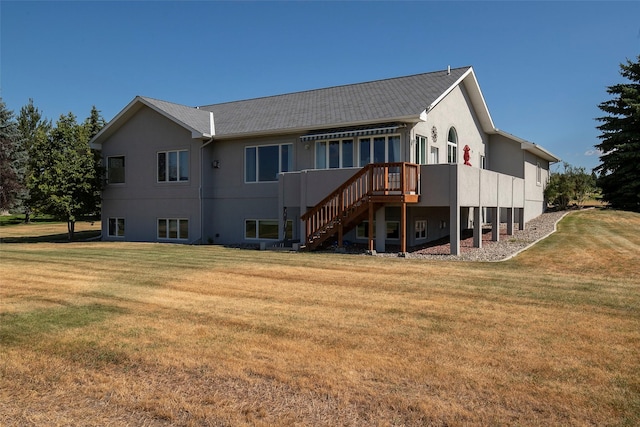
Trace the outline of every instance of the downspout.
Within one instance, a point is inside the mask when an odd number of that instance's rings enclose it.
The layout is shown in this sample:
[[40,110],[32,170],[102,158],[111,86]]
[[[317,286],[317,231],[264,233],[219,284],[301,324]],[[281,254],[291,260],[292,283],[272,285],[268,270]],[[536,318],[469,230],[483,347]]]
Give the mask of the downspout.
[[204,232],[204,226],[203,203],[203,185],[204,175],[203,177],[204,169],[204,161],[203,157],[204,153],[204,148],[208,145],[213,141],[214,137],[212,136],[209,140],[205,142],[200,148],[201,152],[200,153],[200,174],[199,197],[200,219],[200,244],[204,244],[203,238]]

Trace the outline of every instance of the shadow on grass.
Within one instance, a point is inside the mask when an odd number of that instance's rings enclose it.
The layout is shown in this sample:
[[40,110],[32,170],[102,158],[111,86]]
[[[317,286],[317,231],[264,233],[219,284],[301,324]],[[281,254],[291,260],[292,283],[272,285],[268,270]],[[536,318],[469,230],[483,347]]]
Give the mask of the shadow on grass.
[[[0,238],[0,243],[6,244],[13,243],[68,243],[69,241],[67,233],[58,233],[60,234],[55,234],[36,236],[12,237],[8,237]],[[91,230],[87,231],[83,231],[75,232],[72,242],[92,240],[99,238],[101,234],[101,230]]]
[[36,310],[24,313],[0,313],[0,343],[4,345],[19,344],[25,341],[34,341],[41,335],[74,328],[84,327],[94,323],[104,321],[114,315],[122,314],[124,310],[115,306],[99,304],[92,304],[79,306],[66,306]]

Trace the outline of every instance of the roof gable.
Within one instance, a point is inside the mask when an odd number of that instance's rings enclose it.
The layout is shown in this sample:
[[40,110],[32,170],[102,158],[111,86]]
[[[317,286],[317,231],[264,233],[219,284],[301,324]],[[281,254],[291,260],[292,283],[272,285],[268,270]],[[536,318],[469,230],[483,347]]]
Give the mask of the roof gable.
[[136,113],[145,106],[150,108],[191,132],[193,138],[210,138],[214,136],[215,132],[213,113],[208,111],[146,97],[137,96],[96,135],[90,142],[91,146],[96,148],[100,147],[101,143],[114,133]]

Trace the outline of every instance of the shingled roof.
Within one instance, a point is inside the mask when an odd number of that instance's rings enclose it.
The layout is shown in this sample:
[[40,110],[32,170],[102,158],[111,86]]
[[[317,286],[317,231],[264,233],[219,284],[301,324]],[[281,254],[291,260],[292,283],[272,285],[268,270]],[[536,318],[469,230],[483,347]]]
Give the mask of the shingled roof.
[[336,127],[350,125],[372,123],[383,121],[418,119],[422,113],[471,71],[471,67],[464,67],[409,76],[327,88],[247,100],[202,106],[199,109],[210,111],[214,114],[216,137],[233,136],[281,131]]

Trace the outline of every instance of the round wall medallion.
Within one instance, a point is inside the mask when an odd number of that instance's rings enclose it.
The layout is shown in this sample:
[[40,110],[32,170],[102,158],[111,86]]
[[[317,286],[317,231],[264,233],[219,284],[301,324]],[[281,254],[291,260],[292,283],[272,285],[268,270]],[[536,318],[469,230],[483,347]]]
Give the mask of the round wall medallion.
[[436,126],[433,126],[431,130],[432,139],[434,143],[437,142],[437,137],[438,135]]

